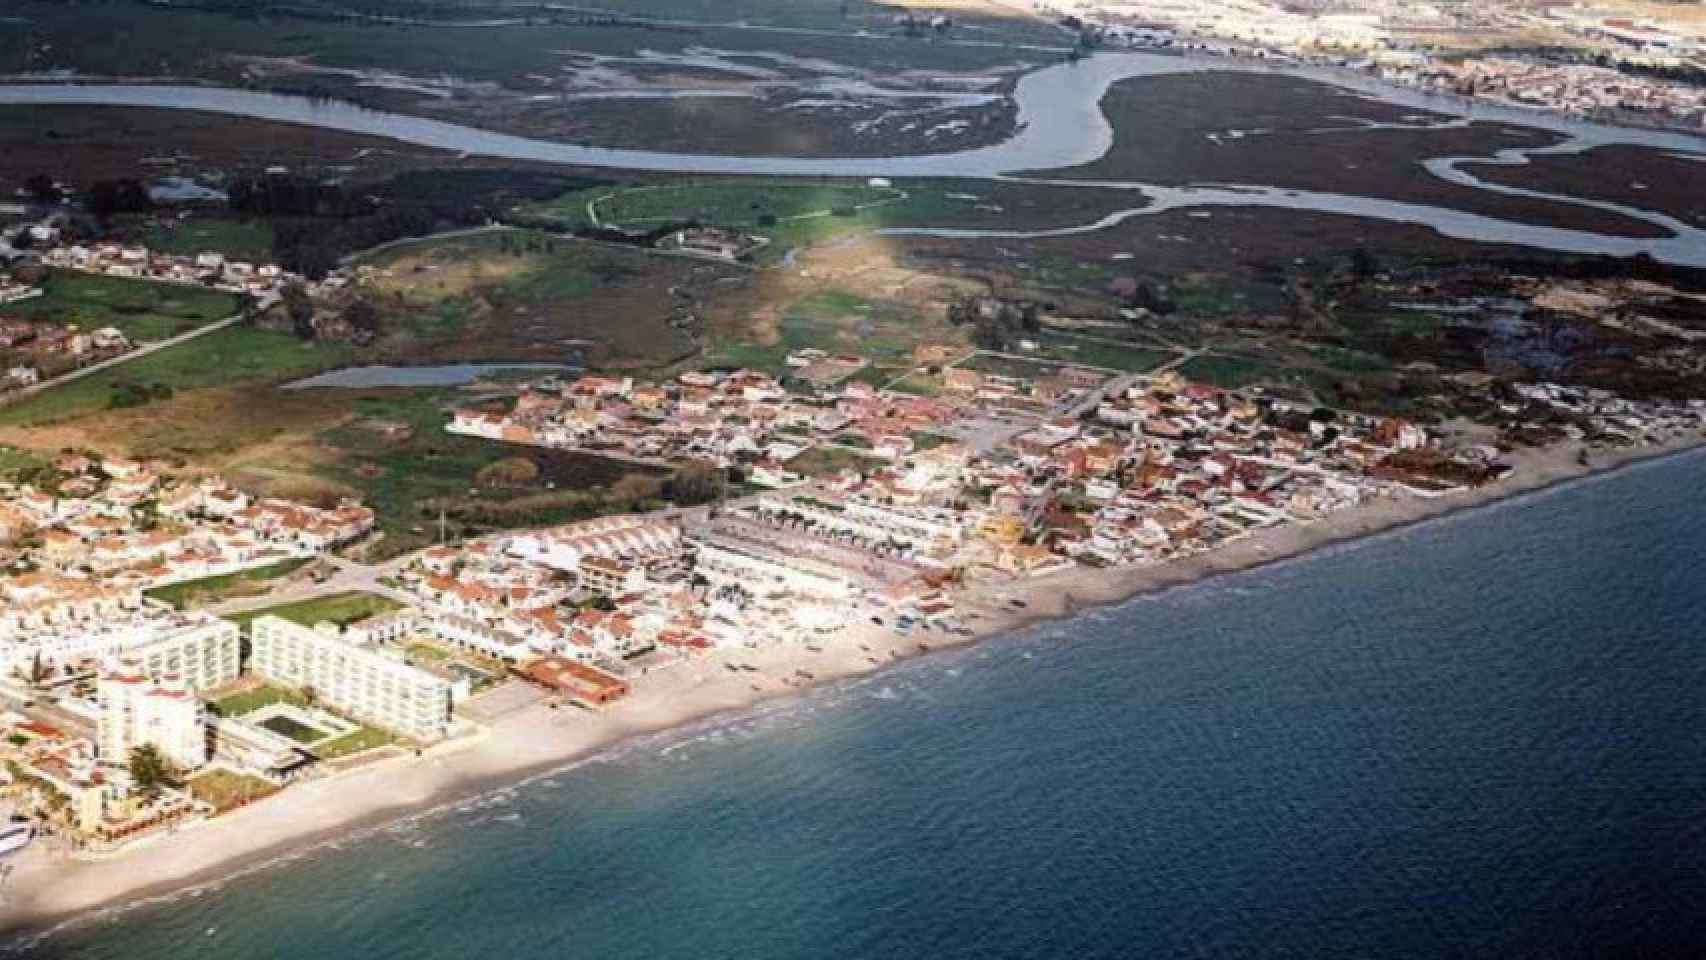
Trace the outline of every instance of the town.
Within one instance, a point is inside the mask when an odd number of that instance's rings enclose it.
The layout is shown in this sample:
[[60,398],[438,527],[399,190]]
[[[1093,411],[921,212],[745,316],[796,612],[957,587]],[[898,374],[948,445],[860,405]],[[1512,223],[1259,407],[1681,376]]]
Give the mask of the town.
[[[748,370],[690,371],[663,383],[600,375],[533,381],[510,399],[456,410],[444,429],[505,445],[547,445],[654,463],[699,463],[718,479],[709,503],[448,541],[373,567],[348,559],[343,549],[371,535],[374,512],[351,502],[321,507],[252,497],[214,477],[176,477],[148,463],[70,454],[1,488],[0,689],[15,703],[3,752],[13,801],[70,856],[101,856],[275,794],[298,781],[332,777],[388,756],[449,753],[482,735],[493,698],[597,712],[696,664],[718,664],[762,694],[807,685],[814,656],[856,646],[877,666],[876,636],[926,649],[961,642],[1023,606],[1022,584],[1053,582],[1068,590],[1077,571],[1150,567],[1213,551],[1277,527],[1310,524],[1379,500],[1443,497],[1499,481],[1511,467],[1496,442],[1448,446],[1438,432],[1401,420],[1316,408],[1185,381],[1171,370],[1135,376],[1062,363],[1029,373],[921,344],[911,393],[853,380],[865,358],[797,350],[783,379]],[[1539,383],[1519,387],[1503,412],[1548,439],[1627,448],[1665,445],[1706,433],[1706,404],[1633,403],[1604,392]],[[236,581],[253,586],[191,610],[197,588]],[[780,650],[794,669],[764,672],[752,660]]]
[[[1584,5],[1535,8],[1473,4],[1422,6],[1388,3],[1365,4],[1355,11],[1261,3],[1231,4],[1190,1],[1141,5],[1103,0],[1034,0],[1033,8],[1081,32],[1084,43],[1094,46],[1185,50],[1213,55],[1326,65],[1360,70],[1391,84],[1456,96],[1481,98],[1602,121],[1663,125],[1696,130],[1706,124],[1706,97],[1700,84],[1706,35],[1686,24],[1672,25]],[[1512,37],[1506,46],[1464,52],[1453,39],[1490,34]],[[1519,54],[1538,35],[1554,39],[1548,48],[1525,57]],[[1557,51],[1571,51],[1569,58],[1557,59]]]

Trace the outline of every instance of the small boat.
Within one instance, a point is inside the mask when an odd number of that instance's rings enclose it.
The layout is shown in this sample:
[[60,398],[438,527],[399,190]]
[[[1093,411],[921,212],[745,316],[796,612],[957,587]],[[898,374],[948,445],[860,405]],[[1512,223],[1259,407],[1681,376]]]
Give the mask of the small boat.
[[33,838],[33,827],[27,823],[14,823],[0,830],[0,860],[14,855],[26,848]]
[[724,666],[728,671],[736,673],[741,672],[741,667],[731,663],[726,663]]
[[815,676],[812,672],[802,669],[797,669],[794,674],[800,678],[806,680],[814,680]]

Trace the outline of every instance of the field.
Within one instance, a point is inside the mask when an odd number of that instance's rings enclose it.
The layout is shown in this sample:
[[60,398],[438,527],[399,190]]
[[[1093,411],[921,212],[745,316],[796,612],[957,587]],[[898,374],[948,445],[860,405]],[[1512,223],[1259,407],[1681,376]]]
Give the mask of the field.
[[818,245],[845,235],[895,227],[1015,228],[1028,229],[1059,227],[1094,220],[1118,208],[1141,205],[1141,199],[1110,191],[949,180],[903,180],[891,188],[875,188],[856,180],[753,180],[736,178],[576,191],[517,211],[569,231],[593,224],[588,205],[597,211],[598,222],[646,227],[693,219],[706,224],[737,228],[773,241],[754,257],[759,264],[776,264],[791,250]]
[[173,392],[244,382],[276,382],[340,365],[354,355],[349,346],[304,342],[290,335],[237,325],[40,393],[20,402],[0,408],[0,427],[41,425],[111,408],[116,390],[123,385],[161,386]]
[[244,221],[228,219],[197,218],[168,224],[152,221],[138,240],[153,251],[174,255],[193,256],[206,251],[220,252],[228,258],[266,264],[272,260],[273,240],[271,226],[261,221]]
[[[265,616],[276,616],[304,626],[313,626],[321,622],[329,622],[344,626],[399,609],[400,605],[384,597],[366,593],[345,593],[275,606],[225,617],[246,632],[253,621]],[[238,713],[250,712],[279,698],[275,698],[248,705]],[[222,700],[218,705],[223,709],[226,704]]]
[[486,360],[584,362],[603,368],[662,367],[691,355],[697,347],[684,322],[694,303],[722,280],[739,278],[740,268],[648,254],[640,250],[553,237],[536,231],[494,230],[463,236],[396,245],[361,260],[380,272],[371,286],[393,316],[387,346],[418,361]]
[[187,780],[186,785],[195,799],[211,804],[218,813],[264,798],[280,789],[267,780],[221,769],[213,769]]
[[7,305],[3,312],[38,321],[74,325],[85,331],[115,326],[135,342],[159,341],[233,315],[241,310],[242,299],[233,294],[186,285],[158,283],[144,280],[53,270],[43,285],[44,296]]
[[145,597],[168,604],[180,610],[233,598],[266,592],[270,581],[286,577],[300,569],[309,562],[309,558],[292,558],[268,566],[217,576],[173,584],[145,591]]
[[[259,492],[292,495],[323,491],[319,499],[340,494],[355,495],[378,513],[379,555],[391,556],[429,544],[436,535],[441,510],[455,535],[511,526],[561,522],[648,504],[646,494],[656,497],[657,470],[573,452],[511,446],[443,432],[448,406],[457,399],[453,391],[370,391],[347,399],[348,415],[295,445],[233,460],[228,471],[240,485]],[[475,489],[479,469],[500,459],[520,456],[535,462],[539,478],[523,488]],[[364,425],[373,423],[404,424],[410,428],[408,438],[392,440]]]

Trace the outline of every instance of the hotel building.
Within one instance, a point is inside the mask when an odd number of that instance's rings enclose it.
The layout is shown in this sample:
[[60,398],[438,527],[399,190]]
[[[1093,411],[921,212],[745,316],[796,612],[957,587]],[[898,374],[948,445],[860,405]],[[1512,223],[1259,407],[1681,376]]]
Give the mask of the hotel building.
[[251,668],[256,673],[294,688],[312,688],[325,704],[366,722],[415,739],[431,740],[443,737],[451,717],[451,688],[448,681],[383,654],[348,642],[331,627],[309,628],[272,616],[256,619],[250,627],[253,650]]

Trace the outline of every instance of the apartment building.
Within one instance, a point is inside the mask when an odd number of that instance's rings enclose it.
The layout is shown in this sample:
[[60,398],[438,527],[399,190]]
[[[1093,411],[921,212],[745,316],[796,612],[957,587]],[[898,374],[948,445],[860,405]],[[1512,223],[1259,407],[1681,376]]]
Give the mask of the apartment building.
[[251,671],[294,688],[313,688],[321,702],[360,720],[418,740],[441,739],[450,723],[451,693],[450,682],[377,651],[354,644],[329,625],[311,629],[273,616],[258,619],[250,626],[252,645]]
[[181,770],[194,770],[208,761],[207,718],[203,704],[180,676],[150,677],[138,658],[126,658],[99,678],[97,691],[100,708],[97,727],[98,752],[103,765],[125,766],[133,750],[144,745],[153,745],[169,763]]
[[176,675],[191,692],[207,691],[235,679],[239,676],[241,651],[239,630],[235,624],[218,618],[206,617],[164,630],[154,639],[137,646],[127,654],[127,658],[136,661],[147,676],[156,679]]

